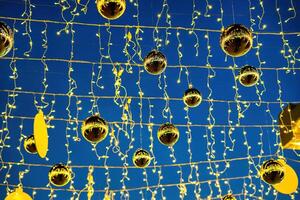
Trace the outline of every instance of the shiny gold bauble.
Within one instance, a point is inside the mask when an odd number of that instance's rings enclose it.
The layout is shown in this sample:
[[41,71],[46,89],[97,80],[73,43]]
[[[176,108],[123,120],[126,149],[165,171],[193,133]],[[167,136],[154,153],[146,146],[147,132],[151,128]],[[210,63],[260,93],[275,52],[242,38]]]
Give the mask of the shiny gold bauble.
[[145,150],[143,149],[139,149],[134,153],[133,158],[133,162],[135,166],[139,168],[143,168],[147,167],[150,163],[151,162],[151,158],[150,154]]
[[236,199],[232,194],[228,194],[226,195],[221,199],[224,200],[236,200]]
[[7,26],[4,22],[0,22],[0,57],[4,57],[7,53],[9,53],[13,46],[14,41],[14,37],[13,32],[8,25]]
[[35,143],[34,136],[32,135],[28,137],[24,140],[24,148],[26,151],[27,152],[31,154],[36,154],[37,152],[36,144]]
[[27,193],[23,192],[23,191],[22,187],[17,188],[14,192],[13,192],[7,195],[5,199],[6,200],[32,200],[32,199]]
[[82,134],[86,140],[92,143],[96,143],[100,142],[105,139],[108,134],[108,125],[105,120],[101,118],[97,115],[93,115],[84,120],[82,127]]
[[168,123],[161,125],[158,131],[157,136],[160,142],[165,145],[168,146],[172,146],[178,141],[179,137],[179,130],[172,124]]
[[240,71],[239,77],[239,81],[242,85],[246,87],[250,87],[256,85],[260,78],[260,75],[256,68],[248,65],[245,65]]
[[167,66],[167,60],[165,56],[160,52],[155,50],[153,50],[144,58],[144,62],[143,62],[145,70],[150,74],[154,75],[158,75],[164,72]]
[[272,185],[280,183],[283,179],[285,175],[285,170],[284,163],[279,160],[270,159],[270,160],[265,161],[261,167],[260,171],[260,175],[263,180],[267,183]]
[[49,179],[50,183],[54,185],[59,187],[67,185],[71,179],[71,173],[70,169],[66,166],[62,164],[55,164],[50,170],[48,174]]
[[186,90],[184,94],[183,100],[186,106],[191,107],[196,107],[201,103],[202,99],[201,93],[195,88],[190,88]]
[[97,0],[97,7],[98,11],[103,17],[107,19],[112,20],[116,19],[122,16],[125,11],[126,7],[126,1],[124,0]]
[[252,32],[247,28],[242,25],[238,24],[233,24],[226,28],[222,31],[220,41],[220,45],[222,49],[226,54],[231,56],[234,57],[239,57],[245,55],[252,47],[253,39]]

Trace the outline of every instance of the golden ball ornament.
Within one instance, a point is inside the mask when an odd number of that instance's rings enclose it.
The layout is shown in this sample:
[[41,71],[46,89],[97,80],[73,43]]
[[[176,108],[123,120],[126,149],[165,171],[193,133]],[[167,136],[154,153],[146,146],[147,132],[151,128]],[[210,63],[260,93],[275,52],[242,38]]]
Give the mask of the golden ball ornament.
[[14,36],[13,32],[10,27],[3,22],[0,22],[0,57],[3,57],[10,52],[13,46],[14,40]]
[[156,50],[152,50],[144,59],[144,62],[143,62],[145,70],[150,74],[154,75],[158,75],[164,72],[167,66],[167,60],[163,53],[160,52]]
[[240,24],[233,24],[224,29],[221,34],[220,41],[220,45],[222,49],[226,54],[231,56],[234,57],[239,57],[244,55],[248,52],[249,52],[252,47],[253,41],[252,31]]
[[11,193],[6,196],[5,200],[32,200],[32,198],[27,193],[23,192],[22,186],[21,188],[20,186],[18,189],[17,187],[15,191]]
[[236,200],[236,199],[232,194],[228,194],[224,196],[223,196],[222,200]]
[[272,185],[280,183],[283,179],[285,175],[285,170],[284,163],[279,160],[270,159],[270,160],[265,161],[262,165],[260,169],[260,175],[263,180],[267,183]]
[[202,97],[200,92],[195,88],[190,88],[186,90],[184,94],[183,100],[186,106],[191,107],[197,107],[202,101]]
[[149,153],[145,150],[140,148],[141,149],[136,150],[136,151],[133,156],[133,162],[136,167],[140,168],[144,168],[148,166],[149,166],[149,165],[151,161],[151,157]]
[[108,125],[105,120],[101,118],[97,115],[93,115],[84,120],[84,121],[82,125],[82,134],[86,140],[92,143],[97,143],[102,141],[107,137],[109,128]]
[[260,78],[260,75],[256,68],[248,65],[242,67],[240,71],[239,78],[238,76],[239,80],[240,84],[241,84],[246,87],[250,87],[256,85],[258,82]]
[[172,146],[178,141],[179,137],[179,131],[173,124],[167,123],[160,126],[160,127],[157,134],[158,140],[163,144],[167,146]]
[[126,0],[97,0],[97,8],[99,13],[105,18],[110,20],[114,20],[117,19],[123,15],[126,9]]
[[36,154],[37,152],[36,143],[35,145],[34,135],[32,135],[28,137],[24,140],[24,148],[26,151],[27,152],[31,154]]
[[61,187],[66,185],[70,182],[71,178],[71,170],[66,166],[62,164],[55,164],[50,170],[48,174],[49,179],[50,183],[58,187]]

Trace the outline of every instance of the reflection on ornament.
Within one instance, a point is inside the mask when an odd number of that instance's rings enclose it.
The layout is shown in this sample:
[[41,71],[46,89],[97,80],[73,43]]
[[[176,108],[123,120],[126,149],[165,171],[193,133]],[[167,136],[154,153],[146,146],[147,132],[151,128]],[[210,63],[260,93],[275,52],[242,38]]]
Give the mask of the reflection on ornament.
[[158,134],[157,134],[159,141],[163,144],[167,146],[172,146],[178,141],[179,137],[179,131],[173,124],[167,123],[159,127]]
[[56,186],[61,187],[59,186],[64,186],[69,183],[69,182],[71,179],[71,173],[70,169],[66,166],[62,164],[57,164],[53,166],[49,172],[49,175],[48,173],[50,183]]
[[224,200],[236,200],[236,199],[232,194],[228,194],[226,195],[221,199]]
[[283,179],[285,175],[285,170],[284,163],[279,160],[270,159],[270,160],[265,161],[261,167],[260,171],[260,175],[263,180],[267,183],[273,185],[281,182]]
[[2,57],[9,53],[13,46],[14,41],[14,37],[13,32],[8,25],[7,26],[4,22],[0,22],[0,57]]
[[186,106],[191,107],[196,107],[201,103],[202,99],[201,93],[196,89],[194,88],[190,88],[186,90],[184,94],[183,100]]
[[98,11],[103,17],[107,19],[112,20],[116,19],[122,16],[125,11],[126,7],[126,1],[124,0],[97,0],[97,7]]
[[26,151],[27,152],[31,154],[36,154],[37,152],[36,146],[35,143],[34,136],[32,135],[28,137],[24,140],[24,148]]
[[150,154],[145,150],[141,149],[138,149],[134,154],[133,158],[133,162],[136,167],[140,168],[144,168],[146,167],[150,164],[151,160]]
[[271,185],[279,192],[285,194],[291,194],[296,192],[298,187],[298,177],[295,171],[292,167],[285,163],[285,161],[281,160],[279,161],[284,164],[285,170],[285,172],[283,180],[279,183],[274,185]]
[[96,143],[100,142],[105,139],[108,134],[108,126],[105,120],[101,118],[97,115],[93,115],[84,120],[82,127],[82,134],[86,140],[92,143]]
[[252,32],[248,29],[242,25],[238,24],[233,24],[228,27],[222,31],[220,40],[220,44],[223,51],[228,55],[229,55],[233,57],[239,57],[245,55],[252,47],[253,39]]
[[260,78],[260,76],[256,68],[248,65],[247,65],[242,68],[241,68],[239,76],[239,81],[242,85],[246,87],[250,87],[256,85]]
[[47,154],[48,150],[48,138],[47,125],[44,119],[44,115],[41,109],[39,112],[35,115],[34,122],[34,135],[35,143],[37,150],[38,155],[42,158],[45,158]]
[[18,187],[20,188],[15,188],[17,189],[13,192],[7,195],[8,196],[4,199],[7,200],[32,200],[32,199],[27,193],[23,192],[23,191],[22,187]]
[[155,50],[153,50],[144,58],[144,62],[143,62],[145,70],[150,74],[154,75],[158,75],[164,72],[166,68],[167,64],[167,60],[165,56],[160,52]]

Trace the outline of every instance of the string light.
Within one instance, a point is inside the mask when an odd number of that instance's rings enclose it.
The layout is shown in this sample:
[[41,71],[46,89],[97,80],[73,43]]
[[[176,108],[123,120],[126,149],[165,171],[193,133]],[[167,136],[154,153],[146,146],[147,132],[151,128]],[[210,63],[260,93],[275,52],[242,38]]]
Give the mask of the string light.
[[[38,19],[33,19],[31,9],[35,7],[29,0],[25,0],[25,10],[21,18],[7,17],[0,16],[0,19],[13,20],[15,33],[19,32],[15,28],[15,23],[21,21],[25,26],[24,36],[28,37],[30,49],[24,53],[24,57],[15,57],[15,47],[12,52],[12,57],[3,57],[10,60],[11,78],[14,85],[13,89],[0,90],[8,95],[5,111],[1,115],[3,121],[1,129],[0,151],[1,171],[7,169],[3,185],[10,191],[9,187],[17,186],[9,183],[10,172],[14,166],[28,166],[25,170],[19,172],[19,185],[21,185],[25,174],[29,172],[32,167],[51,167],[47,164],[26,163],[21,150],[22,142],[25,137],[23,133],[24,123],[33,121],[33,116],[18,115],[13,112],[17,106],[16,96],[31,95],[36,109],[41,109],[49,111],[46,117],[48,128],[54,128],[57,121],[66,122],[65,136],[66,140],[65,144],[67,156],[66,164],[71,168],[88,168],[87,183],[84,188],[80,190],[75,188],[74,173],[69,188],[58,189],[54,188],[49,184],[45,187],[23,187],[32,190],[32,196],[36,196],[36,191],[45,190],[49,192],[49,199],[59,198],[59,191],[73,192],[71,199],[79,199],[82,192],[87,194],[87,198],[91,199],[94,193],[103,192],[106,198],[113,197],[117,192],[122,199],[129,199],[132,191],[138,191],[141,199],[145,199],[151,194],[151,200],[160,199],[166,200],[166,190],[170,187],[178,187],[180,200],[188,197],[188,186],[194,186],[194,195],[197,200],[201,198],[200,192],[204,188],[209,188],[208,195],[204,198],[213,199],[218,199],[222,197],[224,187],[228,188],[227,193],[232,194],[231,181],[235,180],[244,181],[243,193],[232,195],[244,197],[244,199],[253,198],[261,199],[272,191],[270,187],[266,190],[262,182],[259,188],[255,181],[257,169],[263,158],[283,155],[283,150],[280,144],[277,121],[271,112],[271,106],[280,106],[281,110],[286,102],[282,101],[282,87],[279,78],[279,72],[293,70],[294,74],[300,69],[295,67],[299,46],[294,52],[286,39],[286,35],[298,35],[298,32],[284,32],[278,3],[276,0],[276,8],[281,28],[280,32],[254,32],[257,45],[255,54],[259,63],[258,67],[261,78],[264,72],[277,72],[278,96],[277,101],[262,100],[262,95],[267,91],[262,79],[256,87],[256,93],[258,100],[243,100],[236,82],[236,70],[239,70],[233,58],[233,66],[212,66],[212,49],[210,38],[213,34],[219,34],[224,28],[223,20],[224,14],[222,0],[219,0],[220,10],[220,15],[215,18],[222,25],[220,30],[196,28],[196,23],[202,13],[196,9],[196,1],[193,0],[193,7],[191,27],[178,27],[172,26],[171,16],[168,1],[164,0],[155,26],[145,26],[140,24],[140,13],[139,0],[128,1],[135,7],[136,13],[132,16],[136,21],[136,25],[123,25],[107,23],[99,24],[83,23],[74,21],[81,12],[86,15],[90,0],[82,1],[59,0],[54,4],[61,8],[62,21]],[[168,65],[169,70],[180,69],[177,83],[181,83],[181,74],[184,69],[188,87],[192,86],[189,75],[188,65],[182,63],[183,53],[182,33],[186,32],[195,37],[194,48],[198,57],[199,43],[198,33],[203,32],[207,50],[205,66],[193,65],[189,69],[204,69],[208,71],[207,81],[206,85],[209,93],[204,101],[208,107],[207,124],[194,124],[191,119],[188,107],[184,107],[186,124],[173,124],[185,129],[189,159],[187,163],[177,163],[175,148],[169,146],[170,152],[171,164],[158,165],[154,151],[154,145],[153,128],[162,125],[154,122],[154,101],[164,102],[164,106],[161,112],[164,120],[172,124],[173,116],[170,105],[171,101],[182,101],[182,97],[169,97],[166,72],[159,76],[158,87],[162,92],[163,96],[145,96],[143,89],[143,68],[142,48],[140,43],[143,39],[142,34],[145,29],[153,30],[153,40],[157,50],[170,44],[172,30],[176,33],[178,61],[178,65]],[[83,108],[82,102],[90,101],[92,107],[86,112],[91,115],[100,114],[99,103],[103,98],[113,101],[119,107],[121,115],[121,121],[109,121],[109,145],[105,146],[105,155],[99,155],[96,144],[91,147],[98,160],[103,160],[104,164],[95,166],[73,165],[72,160],[71,137],[75,143],[80,141],[78,130],[81,122],[80,115]],[[99,61],[74,60],[75,31],[74,26],[84,26],[90,28],[97,28],[96,36],[99,46]],[[130,182],[129,171],[136,168],[128,162],[130,152],[136,145],[135,127],[139,128],[139,145],[143,147],[148,139],[152,165],[142,171],[142,180],[146,186],[138,187],[128,187]],[[16,64],[18,60],[22,61],[41,62],[43,67],[42,92],[26,91],[17,85],[18,73]],[[275,35],[280,36],[283,44],[281,53],[288,63],[286,67],[263,67],[267,63],[261,57],[262,42],[258,38],[262,35]],[[66,26],[57,32],[58,37],[63,32],[69,35],[71,48],[69,59],[47,57],[48,45],[47,33],[49,24]],[[48,92],[48,62],[59,62],[66,63],[68,67],[68,91],[64,93],[55,93]],[[213,99],[212,79],[217,76],[217,70],[231,70],[234,80],[233,88],[235,92],[234,99]],[[19,129],[20,133],[19,142],[17,149],[21,157],[20,162],[5,162],[2,157],[3,148],[9,148],[10,131],[7,123],[14,119],[20,121]],[[254,103],[258,106],[265,105],[272,124],[243,124],[239,122]],[[193,128],[204,127],[207,152],[205,161],[193,162],[192,145],[192,134],[196,134]],[[90,90],[87,95],[77,94],[77,84],[74,74],[76,70],[74,63],[91,66]],[[124,30],[124,44],[123,53],[126,58],[123,62],[112,61],[111,50],[113,46],[112,33],[114,29]],[[30,55],[33,45],[31,34],[31,22],[44,24],[44,28],[41,33],[43,53],[41,57],[34,58]],[[96,95],[96,89],[104,90],[102,71],[104,66],[110,66],[114,80],[114,92],[112,96]],[[233,161],[248,161],[248,174],[240,177],[221,177],[230,168]],[[266,132],[264,128],[276,133],[276,141],[273,145],[277,149],[275,155],[264,155],[263,136]],[[257,17],[259,30],[265,30],[268,26],[262,22],[265,15],[264,2],[260,0],[256,6],[252,5],[251,0],[248,0],[251,26],[251,31],[256,24],[252,16],[254,8],[259,5],[262,11]],[[235,150],[236,140],[233,133],[238,134],[244,138],[243,148],[248,152],[244,158],[230,158],[227,153]],[[247,141],[247,132],[250,128],[255,130],[259,128],[259,154],[251,156],[252,145]],[[138,91],[138,96],[130,96],[125,85],[125,73],[133,74],[137,71],[138,77],[135,81]],[[215,103],[227,105],[227,124],[217,124],[214,114]],[[57,96],[67,99],[67,118],[54,116]],[[105,189],[96,189],[92,172],[99,169],[105,170]],[[166,184],[162,173],[172,167],[176,167],[178,177],[176,183]],[[111,182],[111,174],[114,169],[122,170],[121,188],[113,189]],[[216,128],[220,128],[220,133],[222,137],[222,160],[216,160],[216,149],[218,133]],[[116,154],[120,159],[123,165],[111,167],[108,163],[111,153]],[[201,180],[200,168],[202,164],[215,179],[211,180]],[[206,0],[204,17],[216,17],[211,12],[213,8],[210,1]],[[292,16],[283,21],[287,23],[297,16],[292,0],[288,11],[294,12]],[[108,38],[106,42],[102,41],[101,28],[105,28]],[[150,185],[149,177],[157,175],[157,184]],[[147,107],[143,104],[145,99],[148,104],[148,121],[143,121]],[[139,120],[134,118],[134,105],[138,105]],[[190,171],[188,175],[184,173],[183,167],[189,167]],[[148,129],[149,135],[142,134],[144,126]],[[234,122],[236,112],[238,112],[237,123]],[[165,26],[160,26],[165,17]],[[165,32],[164,36],[160,35],[161,30]],[[262,197],[256,197],[258,191]],[[276,198],[278,193],[272,192]],[[152,171],[150,176],[148,168]],[[235,20],[233,11],[233,22]],[[254,159],[258,160],[256,165]]]

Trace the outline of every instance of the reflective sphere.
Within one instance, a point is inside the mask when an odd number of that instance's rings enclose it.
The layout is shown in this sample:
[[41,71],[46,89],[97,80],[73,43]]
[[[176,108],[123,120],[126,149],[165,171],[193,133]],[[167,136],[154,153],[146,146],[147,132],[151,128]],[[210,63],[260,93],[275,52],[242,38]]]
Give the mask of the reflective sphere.
[[158,134],[157,134],[159,141],[163,144],[167,146],[172,146],[178,141],[179,137],[179,131],[173,124],[167,123],[159,127]]
[[276,160],[270,159],[272,160],[265,161],[262,166],[260,170],[260,174],[262,179],[269,184],[273,185],[274,184],[280,183],[283,179],[285,174],[285,168],[283,163],[277,160]]
[[32,154],[36,154],[37,152],[36,144],[35,143],[34,136],[32,135],[28,137],[24,140],[24,148],[26,151],[27,152]]
[[14,41],[14,37],[13,32],[10,28],[9,26],[2,22],[0,22],[0,57],[2,57],[9,53],[13,46]]
[[184,95],[183,100],[186,106],[191,107],[196,107],[201,103],[202,99],[201,93],[198,90],[194,88],[189,88],[189,89],[185,91]]
[[259,73],[255,67],[250,66],[246,65],[248,66],[244,66],[240,71],[239,77],[239,81],[242,85],[246,87],[250,87],[256,85],[260,78],[260,74]]
[[124,0],[97,0],[97,7],[98,11],[103,17],[107,19],[112,20],[116,19],[122,16],[125,11],[126,7],[126,1]]
[[160,52],[155,50],[152,50],[144,59],[144,67],[146,71],[150,74],[154,75],[158,75],[164,72],[167,66],[167,60],[165,56]]
[[18,188],[13,192],[7,195],[8,196],[4,199],[7,200],[32,200],[32,198],[26,193],[22,191],[24,190],[20,187]]
[[82,127],[82,134],[86,140],[92,143],[96,143],[100,142],[105,139],[108,134],[108,126],[105,120],[101,118],[97,115],[93,115],[95,116],[91,116],[84,120]]
[[236,200],[236,199],[233,195],[229,194],[225,195],[222,199],[223,200]]
[[233,24],[228,27],[222,31],[220,40],[220,44],[223,51],[228,55],[229,55],[233,57],[239,57],[245,55],[252,47],[253,39],[252,32],[248,29],[242,25],[238,24]]
[[143,168],[147,167],[150,163],[151,161],[151,157],[149,153],[145,150],[142,149],[138,149],[134,154],[133,158],[133,162],[135,166],[139,168]]
[[48,173],[50,183],[58,187],[67,185],[71,179],[71,173],[70,169],[66,166],[62,164],[57,164],[53,166],[49,172],[49,175]]

